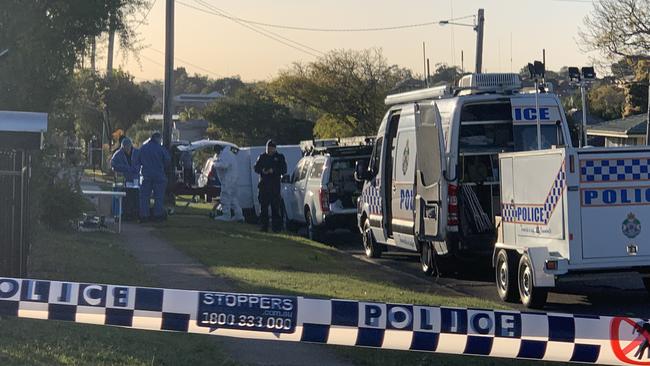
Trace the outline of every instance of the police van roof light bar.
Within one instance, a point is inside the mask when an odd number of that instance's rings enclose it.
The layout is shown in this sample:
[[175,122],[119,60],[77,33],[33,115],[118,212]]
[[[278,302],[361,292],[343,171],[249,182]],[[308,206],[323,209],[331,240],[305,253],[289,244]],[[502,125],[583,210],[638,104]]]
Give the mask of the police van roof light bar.
[[452,91],[451,87],[447,85],[417,90],[401,93],[397,94],[389,95],[385,98],[385,105],[391,106],[393,105],[424,100],[430,99],[434,99],[452,95]]

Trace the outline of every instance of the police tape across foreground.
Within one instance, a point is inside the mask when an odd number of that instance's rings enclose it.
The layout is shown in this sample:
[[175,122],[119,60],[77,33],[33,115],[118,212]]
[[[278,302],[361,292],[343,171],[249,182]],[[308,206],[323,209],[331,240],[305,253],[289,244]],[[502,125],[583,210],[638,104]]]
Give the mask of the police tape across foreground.
[[330,344],[483,356],[618,365],[623,364],[650,365],[650,325],[643,320],[621,317],[457,308],[340,300],[329,300],[290,296],[246,294],[126,286],[8,278],[0,278],[0,315],[126,327],[138,329],[209,334],[242,338],[324,343]]

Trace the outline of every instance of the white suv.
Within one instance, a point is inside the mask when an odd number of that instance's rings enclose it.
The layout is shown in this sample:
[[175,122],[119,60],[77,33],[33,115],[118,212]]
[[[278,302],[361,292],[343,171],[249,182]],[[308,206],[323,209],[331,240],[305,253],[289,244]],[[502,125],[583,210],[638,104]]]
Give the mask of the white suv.
[[369,145],[361,146],[334,146],[315,148],[298,162],[292,175],[283,177],[282,192],[282,214],[288,229],[294,228],[298,225],[306,225],[310,239],[317,240],[326,229],[345,228],[356,231],[357,201],[361,193],[361,184],[354,180],[355,165],[358,160],[368,160],[373,147]]

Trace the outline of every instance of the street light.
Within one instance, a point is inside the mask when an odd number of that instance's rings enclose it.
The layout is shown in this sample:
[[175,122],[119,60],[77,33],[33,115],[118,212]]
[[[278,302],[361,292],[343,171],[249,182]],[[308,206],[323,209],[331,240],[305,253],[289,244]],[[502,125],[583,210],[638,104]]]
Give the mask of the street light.
[[582,106],[582,122],[580,126],[580,136],[579,145],[580,147],[584,146],[588,143],[586,134],[587,112],[586,91],[596,78],[596,73],[593,67],[582,67],[579,71],[578,67],[569,67],[568,69],[569,77],[571,85],[580,87]]
[[482,65],[483,42],[484,18],[484,9],[479,9],[478,14],[475,18],[474,24],[460,23],[454,22],[453,19],[439,21],[439,26],[452,25],[463,26],[468,27],[472,27],[475,32],[477,32],[476,53],[476,60],[475,73],[481,73]]

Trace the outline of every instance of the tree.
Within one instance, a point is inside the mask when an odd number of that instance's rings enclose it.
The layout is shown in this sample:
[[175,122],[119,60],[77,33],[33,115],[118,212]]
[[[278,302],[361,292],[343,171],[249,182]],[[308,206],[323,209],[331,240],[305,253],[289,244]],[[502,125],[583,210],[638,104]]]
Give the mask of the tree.
[[[354,134],[369,134],[374,133],[385,111],[384,99],[390,89],[400,81],[411,76],[410,71],[387,63],[379,48],[360,51],[346,50],[333,51],[313,62],[306,64],[294,64],[292,68],[283,72],[271,84],[272,91],[283,104],[291,106],[301,106],[303,110],[315,111],[318,117],[315,131],[322,137],[333,137],[320,135],[320,132],[333,131],[347,135]],[[330,128],[335,124],[342,124],[340,128]],[[319,123],[327,123],[329,127],[325,128]]]
[[429,85],[433,86],[445,84],[452,85],[456,84],[462,75],[460,68],[457,66],[449,66],[444,63],[436,64],[436,69],[433,75],[431,75],[429,81]]
[[310,138],[313,126],[313,122],[294,118],[287,107],[276,102],[263,84],[239,89],[234,96],[213,102],[203,113],[205,118],[210,122],[209,134],[211,138],[226,140],[244,146],[264,145],[269,138],[273,138],[277,143],[286,144],[294,144],[304,139]]
[[650,0],[600,0],[595,3],[592,12],[585,18],[583,27],[580,31],[579,36],[588,49],[599,51],[608,59],[612,59],[618,56],[631,56],[647,54],[650,49],[650,7]]
[[112,77],[103,79],[105,89],[103,97],[104,102],[110,111],[110,124],[113,130],[121,129],[125,131],[129,129],[137,120],[141,119],[143,115],[151,111],[153,104],[153,98],[148,94],[146,90],[135,83],[133,76],[120,70],[114,72]]
[[134,21],[132,17],[145,8],[149,9],[149,0],[106,0],[104,3],[105,11],[108,15],[106,21],[103,25],[103,31],[108,32],[108,52],[109,68],[112,68],[112,61],[114,49],[114,45],[115,35],[119,36],[120,46],[122,50],[131,51],[136,51],[135,47],[137,34],[136,33],[137,27],[140,23]]
[[[174,90],[175,94],[191,93],[193,94],[210,93],[216,91],[227,96],[233,95],[237,90],[245,85],[238,76],[221,78],[217,79],[212,79],[207,76],[197,74],[189,75],[184,67],[179,67],[174,72]],[[154,99],[154,103],[153,110],[162,113],[163,84],[162,80],[153,80],[140,83],[149,93]]]
[[602,84],[592,88],[589,92],[588,96],[589,102],[588,102],[590,114],[600,117],[606,120],[610,120],[620,118],[622,117],[624,102],[625,104],[625,96],[622,90],[615,85],[609,84]]
[[103,0],[60,0],[38,1],[4,0],[0,9],[0,49],[9,48],[9,53],[0,60],[0,109],[41,111],[50,112],[56,99],[61,96],[71,79],[78,56],[85,47],[87,38],[99,35],[108,17]]

